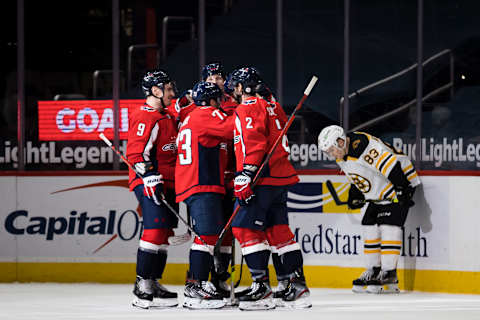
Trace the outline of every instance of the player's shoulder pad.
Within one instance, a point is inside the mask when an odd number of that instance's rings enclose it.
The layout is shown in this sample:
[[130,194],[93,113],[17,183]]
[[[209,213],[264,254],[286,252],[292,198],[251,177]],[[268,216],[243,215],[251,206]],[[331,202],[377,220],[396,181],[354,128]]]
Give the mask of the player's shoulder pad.
[[152,112],[156,112],[157,110],[147,105],[142,105],[140,108],[141,111]]
[[347,135],[350,139],[348,151],[348,156],[355,158],[359,158],[365,150],[369,144],[370,140],[370,138],[367,134],[359,132],[351,132],[353,133],[348,133]]
[[252,98],[254,99],[250,99],[242,102],[242,105],[253,105],[257,103],[259,99],[257,98]]

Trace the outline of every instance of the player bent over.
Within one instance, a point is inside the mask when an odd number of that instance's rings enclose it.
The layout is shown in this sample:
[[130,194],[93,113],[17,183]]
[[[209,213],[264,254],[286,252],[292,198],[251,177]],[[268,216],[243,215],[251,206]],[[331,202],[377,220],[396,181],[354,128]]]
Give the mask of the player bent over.
[[177,134],[176,124],[174,118],[166,109],[175,94],[174,86],[168,75],[162,70],[147,71],[142,82],[142,88],[146,97],[146,102],[130,114],[127,150],[127,158],[133,164],[140,176],[137,176],[133,170],[129,169],[129,189],[134,191],[141,207],[143,218],[143,232],[138,247],[136,269],[137,277],[133,293],[135,297],[133,305],[141,308],[173,306],[177,305],[177,293],[167,291],[157,280],[161,279],[166,263],[167,257],[168,237],[173,235],[173,230],[177,225],[177,218],[162,203],[160,198],[164,196],[171,205],[175,206],[174,175],[176,156],[175,141]]
[[236,92],[242,94],[242,103],[237,106],[236,111],[234,142],[237,168],[237,175],[234,181],[235,195],[240,209],[232,224],[234,236],[239,240],[245,260],[253,280],[252,286],[239,296],[239,308],[245,310],[273,309],[275,306],[269,281],[268,263],[271,250],[277,254],[283,262],[282,266],[288,278],[288,284],[282,298],[283,302],[291,307],[310,308],[309,293],[303,272],[303,258],[298,244],[294,240],[294,236],[288,225],[287,201],[287,188],[299,181],[295,170],[289,161],[286,139],[276,149],[266,167],[254,190],[251,186],[252,180],[274,142],[282,130],[286,122],[286,117],[266,101],[255,96],[261,83],[257,73],[248,68],[238,69],[234,83]]
[[378,138],[362,132],[345,133],[341,127],[333,125],[324,128],[318,138],[319,148],[331,156],[335,157],[338,164],[347,177],[351,184],[349,192],[348,205],[351,209],[363,208],[366,199],[379,200],[385,200],[379,203],[369,203],[364,211],[364,215],[361,222],[364,233],[364,250],[366,261],[366,271],[357,279],[353,281],[353,292],[383,293],[381,292],[398,293],[397,265],[402,245],[402,227],[406,220],[409,208],[415,204],[412,200],[415,189],[421,182],[409,158]]
[[[175,173],[176,195],[177,202],[185,201],[193,221],[193,228],[202,240],[195,238],[190,250],[189,259],[190,266],[184,293],[184,307],[195,309],[210,309],[223,307],[226,303],[213,284],[208,281],[210,272],[213,266],[213,248],[226,221],[223,214],[222,203],[225,192],[224,179],[224,173],[227,160],[227,141],[233,138],[233,118],[229,117],[219,109],[222,92],[216,84],[201,81],[193,87],[192,98],[197,106],[184,120],[179,132],[177,142],[178,154]],[[222,253],[231,253],[231,244],[220,247]]]

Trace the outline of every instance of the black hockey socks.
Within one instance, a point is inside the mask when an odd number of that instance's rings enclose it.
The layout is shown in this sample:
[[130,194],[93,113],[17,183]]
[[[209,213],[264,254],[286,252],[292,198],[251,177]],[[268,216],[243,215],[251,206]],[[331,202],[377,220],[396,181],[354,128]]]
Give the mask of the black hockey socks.
[[192,279],[197,280],[204,281],[208,281],[211,268],[213,264],[213,257],[207,252],[196,250],[190,250],[189,263],[190,261],[190,275]]
[[251,273],[253,281],[255,281],[267,277],[268,279],[268,264],[270,253],[269,249],[257,252],[251,253],[244,256],[246,263]]
[[155,265],[156,254],[148,251],[146,251],[141,248],[140,247],[137,251],[137,258],[136,271],[137,275],[138,275],[144,279],[148,279],[152,278],[154,265]]
[[167,257],[167,251],[165,250],[161,250],[156,254],[154,255],[154,259],[152,271],[152,279],[161,279],[166,265]]
[[302,268],[303,266],[303,259],[302,254],[300,250],[296,250],[292,251],[289,251],[278,257],[282,266],[282,269],[284,273],[287,277],[289,277],[297,270]]

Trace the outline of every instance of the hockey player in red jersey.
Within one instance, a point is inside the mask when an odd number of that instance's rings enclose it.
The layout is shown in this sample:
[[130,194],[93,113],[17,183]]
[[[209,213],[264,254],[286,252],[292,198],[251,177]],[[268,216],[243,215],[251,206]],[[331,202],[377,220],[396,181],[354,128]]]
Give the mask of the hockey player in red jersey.
[[[207,82],[214,83],[222,90],[223,94],[220,100],[220,109],[228,115],[232,116],[236,107],[238,104],[226,91],[225,82],[225,74],[224,69],[221,63],[217,62],[205,65],[202,71],[202,79]],[[224,182],[226,190],[223,202],[223,210],[225,220],[229,219],[234,209],[233,183],[235,168],[235,158],[233,148],[233,139],[227,140],[227,152],[228,158],[224,176],[225,181]],[[223,296],[228,297],[229,289],[225,281],[228,279],[229,275],[226,271],[231,261],[231,254],[224,252],[221,254],[220,261],[222,265],[220,269],[225,271],[219,274],[213,267],[211,271],[211,281],[217,289]],[[231,230],[229,230],[224,239],[224,243],[232,243],[233,237]]]
[[[190,265],[185,291],[184,307],[195,309],[221,308],[226,304],[213,284],[208,281],[210,272],[213,265],[213,248],[226,221],[223,214],[222,201],[225,193],[224,174],[227,158],[227,141],[233,138],[233,118],[229,117],[219,109],[222,92],[216,84],[201,81],[194,86],[192,96],[197,108],[188,115],[183,122],[178,134],[177,143],[178,154],[175,174],[176,198],[177,202],[184,201],[187,205],[188,209],[193,220],[193,227],[197,234],[201,236],[206,245],[199,239],[195,238],[191,248],[189,257]],[[229,252],[232,248],[228,245],[221,248],[221,252]]]
[[175,205],[174,176],[176,157],[175,141],[177,134],[177,128],[174,118],[166,108],[170,103],[175,93],[173,84],[168,75],[162,70],[147,71],[143,78],[142,88],[146,97],[145,103],[130,113],[127,149],[127,158],[134,166],[139,176],[133,170],[129,169],[129,188],[133,191],[141,206],[144,226],[137,253],[137,277],[133,293],[135,297],[132,305],[143,308],[148,308],[152,306],[174,306],[178,305],[176,293],[168,291],[156,281],[161,278],[166,264],[167,257],[168,237],[174,234],[172,228],[177,226],[177,218],[161,203],[161,196],[165,198],[171,205]]
[[277,147],[254,190],[251,186],[252,180],[274,142],[280,133],[287,120],[285,114],[275,104],[271,104],[255,95],[261,90],[263,84],[256,71],[243,67],[235,72],[232,83],[236,94],[242,96],[242,103],[236,108],[235,131],[234,135],[237,175],[234,182],[235,194],[238,203],[241,207],[232,224],[234,235],[239,241],[253,280],[251,287],[239,297],[241,309],[270,309],[275,307],[269,282],[268,265],[270,250],[278,255],[283,262],[282,267],[288,278],[288,285],[282,296],[283,303],[293,307],[303,308],[310,307],[309,293],[303,273],[303,259],[299,245],[294,240],[294,236],[288,225],[288,216],[286,204],[288,186],[295,184],[299,181],[295,170],[288,160],[288,144],[285,136],[282,144]]

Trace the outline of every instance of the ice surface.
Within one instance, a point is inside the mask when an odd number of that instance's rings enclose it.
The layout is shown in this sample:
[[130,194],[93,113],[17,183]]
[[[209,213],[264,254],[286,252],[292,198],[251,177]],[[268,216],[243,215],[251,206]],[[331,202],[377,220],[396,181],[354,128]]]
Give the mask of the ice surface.
[[[305,320],[311,319],[320,320],[337,319],[370,320],[379,319],[383,320],[392,319],[410,320],[415,319],[451,319],[455,320],[466,319],[480,319],[480,295],[467,295],[409,292],[396,295],[383,295],[353,294],[350,290],[336,289],[312,289],[311,296],[313,308],[306,310],[295,310],[279,309],[267,311],[244,312],[234,309],[192,311],[181,307],[159,310],[142,310],[131,307],[133,285],[32,283],[2,283],[0,287],[0,319],[37,319],[41,320],[66,319],[155,319],[160,320],[169,319],[248,320],[246,319]],[[183,286],[167,286],[169,289],[177,291],[183,298]]]

